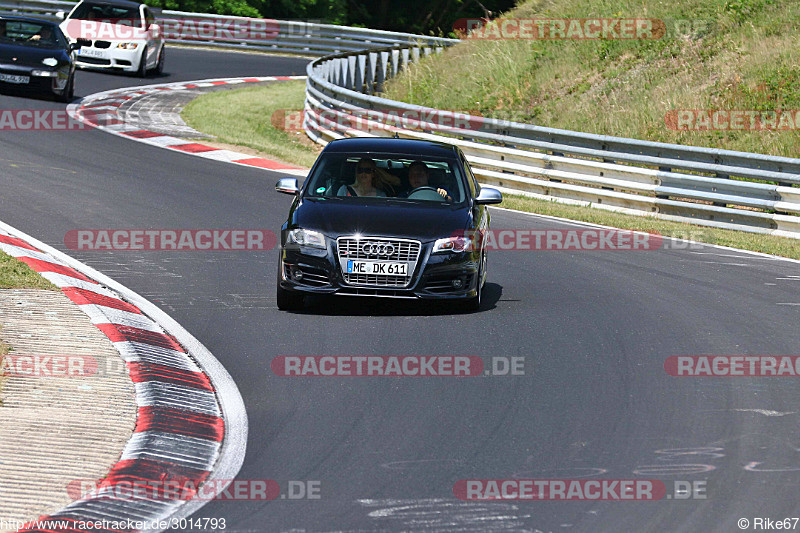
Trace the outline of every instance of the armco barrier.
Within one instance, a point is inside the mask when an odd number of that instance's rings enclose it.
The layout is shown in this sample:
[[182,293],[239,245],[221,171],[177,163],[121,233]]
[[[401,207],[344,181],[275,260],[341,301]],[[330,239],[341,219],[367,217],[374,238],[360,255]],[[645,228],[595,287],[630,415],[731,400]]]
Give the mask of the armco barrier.
[[[574,201],[597,207],[711,226],[800,238],[800,159],[646,141],[583,133],[479,117],[468,117],[470,128],[410,129],[362,120],[368,110],[395,110],[399,113],[438,113],[431,109],[377,97],[386,81],[415,62],[458,41],[403,33],[292,21],[272,21],[275,31],[265,39],[235,39],[222,30],[226,21],[251,19],[163,10],[157,18],[163,23],[176,24],[182,21],[209,20],[220,27],[220,36],[213,39],[167,39],[172,42],[241,49],[252,49],[319,57],[308,65],[304,129],[318,144],[348,136],[392,136],[436,140],[457,145],[463,150],[480,180],[506,190],[561,201]],[[55,0],[0,0],[0,12],[31,13],[54,19],[56,11],[69,11],[74,3]]]
[[[440,141],[460,146],[481,182],[540,197],[585,203],[597,207],[711,226],[800,238],[800,159],[789,158],[603,136],[465,115],[463,122],[470,127],[426,125],[423,129],[407,129],[386,119],[387,110],[393,110],[400,118],[405,113],[415,116],[434,115],[440,111],[377,97],[385,82],[410,63],[442,50],[448,43],[433,46],[401,45],[375,50],[343,53],[314,60],[308,67],[304,128],[310,137],[321,144],[346,136],[392,136]],[[383,115],[375,120],[369,120],[370,110],[379,110]]]
[[[353,51],[410,43],[437,44],[456,42],[456,40],[422,36],[408,33],[391,32],[298,21],[261,19],[268,23],[268,37],[260,39],[238,39],[232,36],[228,25],[231,21],[250,22],[254,20],[242,17],[153,9],[158,23],[175,28],[183,24],[192,27],[201,21],[211,24],[216,28],[214,39],[208,39],[204,32],[203,38],[195,38],[191,35],[184,35],[180,38],[166,38],[167,42],[227,48],[256,50],[316,57],[338,52]],[[57,0],[0,0],[0,14],[26,14],[57,21],[56,13],[70,11],[77,3]]]

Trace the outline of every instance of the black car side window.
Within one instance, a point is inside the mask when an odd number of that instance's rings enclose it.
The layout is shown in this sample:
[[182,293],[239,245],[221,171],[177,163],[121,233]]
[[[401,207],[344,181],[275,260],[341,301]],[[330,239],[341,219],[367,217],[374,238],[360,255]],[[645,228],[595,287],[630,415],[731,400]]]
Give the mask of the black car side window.
[[469,164],[463,154],[461,152],[460,157],[462,165],[464,168],[468,178],[467,180],[469,188],[470,188],[471,196],[475,197],[479,194],[480,190],[480,186],[472,172],[471,168]]

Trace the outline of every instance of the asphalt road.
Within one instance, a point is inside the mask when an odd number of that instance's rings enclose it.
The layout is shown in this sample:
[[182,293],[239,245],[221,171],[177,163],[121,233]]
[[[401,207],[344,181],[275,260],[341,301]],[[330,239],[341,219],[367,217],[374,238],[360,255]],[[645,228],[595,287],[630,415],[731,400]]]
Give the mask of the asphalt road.
[[[320,500],[211,502],[194,516],[225,518],[228,532],[326,531],[738,531],[736,519],[799,517],[800,435],[797,380],[790,378],[679,378],[666,375],[663,360],[672,355],[792,355],[800,344],[800,304],[800,288],[799,265],[710,247],[651,251],[557,252],[497,251],[491,255],[485,306],[476,314],[453,314],[418,304],[348,299],[318,300],[303,313],[281,313],[275,306],[276,252],[73,252],[62,242],[68,230],[86,228],[266,228],[277,232],[291,200],[272,189],[278,174],[211,161],[137,143],[97,131],[0,133],[0,218],[100,270],[152,300],[201,340],[228,369],[244,397],[250,422],[249,449],[239,478],[320,482]],[[525,357],[526,376],[462,378],[281,378],[270,372],[270,361],[278,355],[461,355]],[[672,493],[674,480],[707,482],[707,498],[650,502],[460,502],[452,494],[459,478],[588,478],[661,479]],[[304,74],[305,60],[170,48],[166,76],[148,83],[217,77]],[[143,83],[135,77],[80,72],[77,95]],[[493,228],[545,229],[573,227],[541,218],[494,210]],[[46,100],[0,96],[0,108],[61,108]]]

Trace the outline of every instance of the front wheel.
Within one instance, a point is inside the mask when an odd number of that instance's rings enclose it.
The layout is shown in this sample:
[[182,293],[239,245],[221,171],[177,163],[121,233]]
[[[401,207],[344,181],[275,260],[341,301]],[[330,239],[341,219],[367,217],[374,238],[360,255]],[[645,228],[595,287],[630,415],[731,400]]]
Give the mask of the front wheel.
[[143,51],[140,62],[137,72],[137,76],[141,78],[147,78],[147,47]]
[[155,74],[159,75],[163,74],[164,70],[165,47],[165,44],[161,49],[155,70]]
[[466,302],[466,309],[470,312],[476,312],[480,310],[482,301],[483,279],[486,269],[486,256],[484,252],[481,258],[481,265],[477,275],[477,295]]
[[57,96],[58,100],[63,103],[67,103],[71,102],[74,97],[74,73],[68,80],[67,84],[64,89],[62,94]]
[[304,294],[284,289],[278,285],[276,294],[277,298],[277,305],[279,310],[287,311],[300,310],[304,307]]

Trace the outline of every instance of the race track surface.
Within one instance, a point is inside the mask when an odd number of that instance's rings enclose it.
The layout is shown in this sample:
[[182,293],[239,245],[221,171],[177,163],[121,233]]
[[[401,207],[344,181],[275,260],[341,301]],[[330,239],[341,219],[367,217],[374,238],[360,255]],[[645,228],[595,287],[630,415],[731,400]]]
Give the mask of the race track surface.
[[[274,302],[277,252],[80,252],[68,250],[63,241],[68,230],[115,228],[231,229],[262,228],[278,232],[291,199],[273,191],[279,174],[202,159],[134,142],[97,131],[47,132],[0,131],[0,219],[82,260],[153,301],[205,344],[230,372],[244,397],[250,423],[248,451],[240,479],[319,481],[321,499],[211,502],[194,516],[225,518],[228,532],[326,531],[737,531],[738,518],[798,516],[800,473],[797,378],[672,378],[662,368],[671,355],[798,355],[800,304],[800,282],[798,264],[709,247],[650,251],[496,251],[490,255],[484,308],[476,314],[457,314],[412,302],[318,299],[302,313],[279,313]],[[452,493],[458,479],[507,478],[569,478],[662,479],[671,493],[674,480],[707,482],[707,499],[646,502],[461,502]],[[279,355],[461,355],[525,357],[526,376],[461,378],[290,378],[273,375],[269,362]],[[79,71],[77,96],[125,86],[220,77],[305,74],[305,59],[169,48],[166,76],[146,79]],[[495,209],[491,225],[496,229],[570,229],[576,225]],[[61,103],[0,94],[0,109],[63,108]]]

